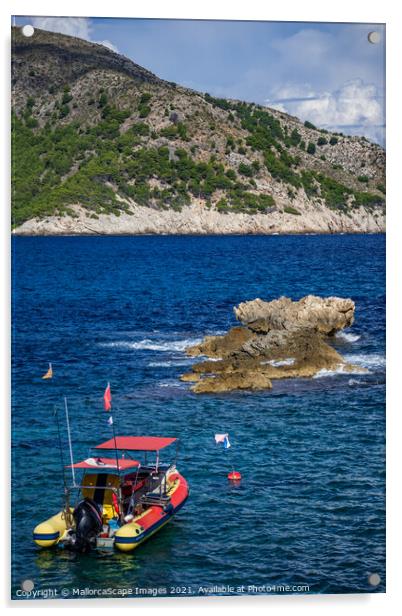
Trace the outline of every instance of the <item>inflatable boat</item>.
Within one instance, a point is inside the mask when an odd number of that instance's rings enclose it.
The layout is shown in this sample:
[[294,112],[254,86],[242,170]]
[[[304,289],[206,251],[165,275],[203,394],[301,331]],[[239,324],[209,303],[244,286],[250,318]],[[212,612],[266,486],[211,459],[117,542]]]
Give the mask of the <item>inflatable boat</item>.
[[[176,458],[178,440],[174,438],[158,437],[117,436],[94,447],[94,453],[84,460],[66,467],[72,470],[73,484],[65,488],[65,505],[63,510],[36,526],[33,532],[34,542],[42,548],[61,547],[78,552],[87,552],[92,549],[116,549],[126,552],[132,551],[166,524],[177,513],[187,500],[189,493],[188,483],[176,468],[176,463],[160,463],[160,452],[176,442]],[[150,454],[155,456],[155,461],[149,462]],[[80,481],[76,481],[77,473],[82,475]],[[142,461],[132,458],[135,451],[135,458],[141,457]]]

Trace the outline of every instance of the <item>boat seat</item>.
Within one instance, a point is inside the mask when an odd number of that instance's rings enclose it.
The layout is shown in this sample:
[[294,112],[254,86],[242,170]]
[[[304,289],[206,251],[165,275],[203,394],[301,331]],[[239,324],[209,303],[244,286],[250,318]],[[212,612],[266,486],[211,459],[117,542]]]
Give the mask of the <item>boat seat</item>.
[[[158,466],[158,470],[161,471],[167,471],[172,465],[168,463],[160,463]],[[141,467],[140,474],[142,470],[144,472],[155,471],[155,466],[150,466],[142,465]]]
[[140,500],[140,503],[144,505],[157,505],[164,506],[170,503],[170,497],[162,494],[153,492],[150,492],[143,495]]
[[145,484],[145,479],[143,479],[134,484],[134,482],[132,481],[125,482],[122,486],[122,493],[123,497],[128,497],[132,495],[135,492],[142,488]]

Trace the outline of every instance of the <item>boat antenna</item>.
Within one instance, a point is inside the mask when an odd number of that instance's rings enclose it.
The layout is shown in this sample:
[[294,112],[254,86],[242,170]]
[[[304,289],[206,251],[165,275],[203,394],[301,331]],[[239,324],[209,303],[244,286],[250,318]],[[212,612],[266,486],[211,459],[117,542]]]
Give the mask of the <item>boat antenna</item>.
[[115,454],[117,469],[118,473],[120,472],[119,463],[117,446],[116,435],[115,431],[114,420],[113,416],[111,416],[112,418],[112,424],[113,436],[114,442]]
[[73,457],[73,456],[70,427],[68,409],[67,399],[65,396],[64,398],[65,414],[66,416],[67,430],[69,446],[70,457],[72,474],[73,484],[74,487],[76,487],[75,476]]
[[67,485],[65,473],[65,467],[63,453],[61,437],[60,422],[59,420],[58,409],[56,405],[54,407],[54,414],[56,417],[58,436],[59,449],[62,471],[63,481],[65,490],[67,489]]
[[[115,414],[113,410],[113,414],[110,415],[110,423],[112,427],[113,435],[114,447],[116,463],[117,470],[119,478],[119,485],[120,487],[120,471],[117,444],[114,420]],[[123,516],[123,508],[121,491],[119,487],[117,494],[118,504],[119,502],[120,513],[118,516],[121,520]],[[110,385],[108,382],[108,386],[110,389]]]
[[70,510],[70,504],[69,491],[66,478],[62,443],[61,436],[60,421],[59,419],[58,408],[55,404],[54,410],[54,414],[56,417],[58,436],[60,457],[62,469],[63,480],[64,486],[65,508],[65,518],[68,525],[71,526],[72,524],[72,518]]

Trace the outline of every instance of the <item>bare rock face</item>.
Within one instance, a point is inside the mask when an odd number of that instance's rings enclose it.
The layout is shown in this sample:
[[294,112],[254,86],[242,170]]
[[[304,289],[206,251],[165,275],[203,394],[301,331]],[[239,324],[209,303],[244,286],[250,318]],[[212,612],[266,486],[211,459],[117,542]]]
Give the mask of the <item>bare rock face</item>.
[[353,324],[355,306],[353,300],[334,297],[324,298],[313,296],[307,296],[295,302],[285,297],[268,302],[259,299],[239,304],[234,310],[236,316],[244,325],[233,328],[223,336],[208,336],[199,344],[189,348],[186,352],[192,356],[205,356],[214,360],[195,364],[190,373],[182,375],[181,380],[194,382],[191,389],[198,393],[217,393],[240,389],[267,389],[272,387],[271,380],[282,378],[311,377],[323,369],[330,370],[340,368],[345,371],[358,370],[357,367],[346,363],[342,357],[326,340],[336,332]]
[[239,304],[234,310],[236,318],[252,330],[263,331],[267,333],[272,329],[293,331],[297,329],[311,329],[324,334],[330,335],[353,324],[355,306],[353,300],[334,297],[325,298],[309,295],[296,302],[285,297],[269,302],[257,299]]
[[228,357],[234,353],[246,343],[255,337],[255,335],[251,329],[242,327],[233,327],[228,333],[223,336],[206,336],[201,343],[187,349],[187,355],[194,356],[204,355],[212,358],[216,358],[220,359],[224,357]]
[[230,374],[222,373],[217,376],[210,376],[198,381],[192,386],[192,390],[197,393],[222,393],[234,390],[249,390],[268,389],[272,388],[272,384],[270,380],[266,375],[259,371],[243,370],[245,371],[237,371]]

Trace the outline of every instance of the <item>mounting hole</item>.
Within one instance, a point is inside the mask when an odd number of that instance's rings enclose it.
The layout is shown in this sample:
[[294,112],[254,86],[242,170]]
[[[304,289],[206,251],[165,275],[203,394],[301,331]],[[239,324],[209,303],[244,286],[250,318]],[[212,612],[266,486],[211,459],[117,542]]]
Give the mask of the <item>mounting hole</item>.
[[368,34],[368,41],[372,44],[376,44],[380,42],[381,38],[380,33],[377,31],[373,31]]
[[377,586],[380,584],[381,580],[381,579],[378,573],[373,573],[369,575],[368,580],[369,584],[372,586]]
[[32,580],[28,579],[26,580],[24,580],[21,585],[23,591],[30,592],[32,591],[34,587],[34,583]]
[[22,27],[22,34],[26,37],[32,37],[35,31],[33,26],[29,24],[27,24]]

